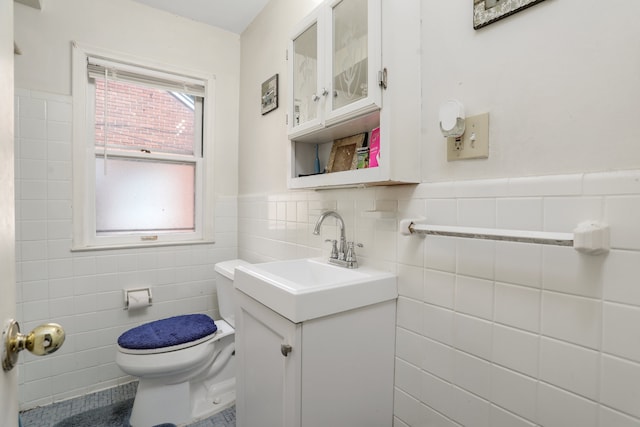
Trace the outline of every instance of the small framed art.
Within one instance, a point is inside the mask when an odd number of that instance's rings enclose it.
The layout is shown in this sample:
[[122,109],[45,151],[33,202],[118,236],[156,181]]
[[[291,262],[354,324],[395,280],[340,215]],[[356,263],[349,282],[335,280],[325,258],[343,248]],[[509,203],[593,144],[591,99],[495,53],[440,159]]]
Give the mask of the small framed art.
[[476,30],[499,20],[505,18],[539,3],[545,0],[473,0],[473,25]]
[[278,74],[276,74],[270,78],[263,83],[261,89],[261,110],[262,116],[274,110],[278,107]]
[[334,141],[327,166],[327,173],[336,172],[356,169],[357,165],[357,150],[362,147],[366,137],[366,133],[363,133],[339,139]]

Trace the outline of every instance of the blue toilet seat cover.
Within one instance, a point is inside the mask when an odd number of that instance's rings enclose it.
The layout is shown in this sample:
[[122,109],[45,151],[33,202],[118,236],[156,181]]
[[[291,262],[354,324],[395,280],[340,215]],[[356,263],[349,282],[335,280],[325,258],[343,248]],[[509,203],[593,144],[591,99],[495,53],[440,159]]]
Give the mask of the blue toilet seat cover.
[[135,350],[144,350],[161,348],[174,346],[183,344],[198,340],[213,334],[217,331],[217,327],[214,322],[209,316],[202,314],[191,314],[172,317],[147,323],[131,329],[123,333],[118,339],[118,345],[123,348]]

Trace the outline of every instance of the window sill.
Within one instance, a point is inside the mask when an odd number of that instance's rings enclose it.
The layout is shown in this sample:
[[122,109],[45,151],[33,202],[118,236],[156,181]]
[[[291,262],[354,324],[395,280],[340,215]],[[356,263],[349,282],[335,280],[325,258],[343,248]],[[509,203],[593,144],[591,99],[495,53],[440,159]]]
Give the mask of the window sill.
[[99,251],[110,250],[127,249],[150,248],[173,246],[186,246],[210,244],[215,244],[215,240],[193,240],[195,241],[156,242],[139,243],[106,245],[86,246],[76,246],[72,245],[71,252],[82,252]]

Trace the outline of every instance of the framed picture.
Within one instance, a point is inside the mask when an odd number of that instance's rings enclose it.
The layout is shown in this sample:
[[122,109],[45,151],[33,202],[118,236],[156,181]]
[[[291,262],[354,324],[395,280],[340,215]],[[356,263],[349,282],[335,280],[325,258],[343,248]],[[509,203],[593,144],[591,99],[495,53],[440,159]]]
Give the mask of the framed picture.
[[327,166],[327,172],[329,173],[356,169],[357,163],[357,158],[356,154],[358,149],[362,147],[366,137],[366,133],[363,133],[340,139],[334,141]]
[[261,108],[262,116],[274,110],[278,107],[278,74],[275,74],[274,76],[267,80],[262,84],[261,93]]
[[545,0],[473,0],[473,26],[476,30],[499,20],[507,17],[541,2]]

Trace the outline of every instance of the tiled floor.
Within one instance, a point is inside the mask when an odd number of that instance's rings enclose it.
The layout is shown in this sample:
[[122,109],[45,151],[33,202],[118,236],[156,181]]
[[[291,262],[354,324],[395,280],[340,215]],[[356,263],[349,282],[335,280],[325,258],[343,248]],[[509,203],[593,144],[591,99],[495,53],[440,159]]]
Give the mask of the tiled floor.
[[[138,382],[134,382],[81,397],[25,411],[20,414],[22,427],[53,427],[57,425],[68,427],[76,426],[81,427],[95,426],[108,427],[119,427],[128,426],[128,418]],[[190,427],[235,427],[235,406],[224,410],[208,419],[202,420],[188,426]]]

